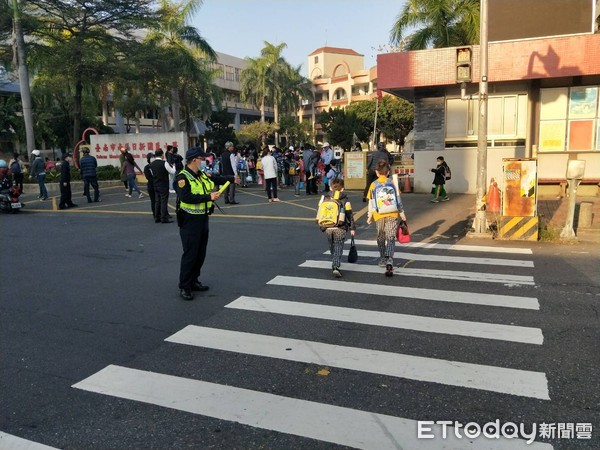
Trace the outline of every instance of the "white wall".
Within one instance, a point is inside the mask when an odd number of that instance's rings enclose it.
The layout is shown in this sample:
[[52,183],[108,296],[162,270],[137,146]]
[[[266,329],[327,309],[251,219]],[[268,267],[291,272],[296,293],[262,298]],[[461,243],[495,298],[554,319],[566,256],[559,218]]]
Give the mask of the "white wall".
[[[415,151],[415,169],[414,188],[415,192],[429,192],[433,184],[433,173],[429,170],[435,167],[437,157],[442,155],[452,171],[452,179],[446,183],[446,192],[451,193],[476,193],[477,167],[477,148],[457,148],[441,151]],[[486,187],[492,178],[496,179],[500,188],[502,181],[502,158],[525,158],[525,149],[521,147],[503,147],[501,148],[488,149],[488,166]]]

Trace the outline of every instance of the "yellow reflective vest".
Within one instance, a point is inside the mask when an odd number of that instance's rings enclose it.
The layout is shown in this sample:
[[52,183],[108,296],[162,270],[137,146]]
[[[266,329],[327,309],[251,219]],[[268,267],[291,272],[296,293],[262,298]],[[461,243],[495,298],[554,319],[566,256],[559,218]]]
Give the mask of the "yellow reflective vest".
[[[215,186],[212,180],[203,173],[197,178],[184,169],[179,173],[184,175],[190,183],[191,193],[197,195],[210,194],[213,190]],[[179,207],[179,208],[187,213],[196,215],[203,214],[208,214],[212,206],[212,201],[192,204],[181,201]]]

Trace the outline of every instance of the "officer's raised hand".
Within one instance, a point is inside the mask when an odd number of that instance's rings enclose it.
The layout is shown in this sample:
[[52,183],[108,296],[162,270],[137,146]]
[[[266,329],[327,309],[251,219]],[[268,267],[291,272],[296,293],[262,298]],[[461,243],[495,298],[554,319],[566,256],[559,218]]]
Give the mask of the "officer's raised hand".
[[211,201],[215,201],[219,198],[221,194],[218,192],[213,192],[209,195],[211,196]]

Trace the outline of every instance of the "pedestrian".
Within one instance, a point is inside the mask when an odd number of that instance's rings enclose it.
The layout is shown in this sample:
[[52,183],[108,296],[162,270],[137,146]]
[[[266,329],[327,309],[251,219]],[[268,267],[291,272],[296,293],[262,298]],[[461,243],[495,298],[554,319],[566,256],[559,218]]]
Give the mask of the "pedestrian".
[[386,161],[390,167],[393,165],[394,158],[387,150],[385,143],[379,142],[377,145],[377,150],[373,154],[369,156],[367,166],[366,183],[365,188],[363,194],[363,202],[367,202],[367,193],[370,187],[373,182],[377,177],[375,169],[378,165],[379,161]]
[[[237,164],[236,153],[234,149],[234,144],[228,140],[225,145],[225,149],[221,155],[221,175],[237,177]],[[236,186],[233,183],[228,186],[223,194],[225,199],[224,203],[235,205],[239,203],[235,199]]]
[[308,161],[308,167],[306,170],[307,178],[307,195],[318,194],[317,180],[320,176],[318,168],[318,164],[320,161],[320,152],[316,148],[309,152],[310,154]]
[[312,155],[312,151],[307,145],[305,148],[301,147],[304,173],[304,178],[306,195],[311,195],[312,193],[311,189],[309,185],[310,169],[310,162]]
[[300,182],[303,171],[302,168],[302,161],[299,155],[296,155],[290,163],[289,168],[289,174],[292,180],[295,191],[295,197],[301,196],[299,191],[300,187]]
[[[324,142],[322,146],[321,159],[324,165],[324,174],[328,174],[331,169],[331,162],[333,162],[334,154],[333,150],[328,142]],[[324,186],[323,187],[323,192],[329,192],[329,180],[327,176],[324,176],[323,181]]]
[[272,156],[268,146],[265,146],[261,159],[261,165],[264,173],[265,185],[269,203],[274,202],[280,202],[277,195],[278,181],[278,167],[277,162],[273,156]]
[[53,161],[49,159],[51,158],[46,157],[45,160],[45,170],[47,173],[55,169],[56,167],[56,163]]
[[172,146],[170,153],[167,154],[171,156],[165,160],[174,168],[175,172],[172,174],[170,174],[169,181],[169,193],[175,193],[174,183],[175,175],[180,172],[183,168],[183,157],[178,154],[178,146]]
[[71,154],[67,152],[63,156],[63,161],[60,165],[60,191],[61,195],[58,207],[60,210],[79,206],[72,202],[71,177],[70,164],[72,160]]
[[395,242],[397,238],[398,216],[406,222],[406,217],[400,197],[399,189],[392,181],[389,177],[390,170],[390,166],[388,162],[384,160],[379,160],[376,169],[377,179],[371,184],[367,193],[367,198],[369,199],[368,208],[367,224],[371,224],[374,219],[376,225],[377,233],[377,243],[380,256],[379,263],[379,267],[386,267],[385,276],[393,276],[393,259],[395,248]]
[[152,172],[150,168],[150,165],[155,158],[154,152],[151,152],[146,155],[147,160],[147,164],[144,168],[144,175],[147,180],[147,190],[150,200],[151,205],[151,209],[153,216],[153,218],[156,217],[155,210],[155,194],[153,176]]
[[45,185],[45,180],[46,176],[44,159],[40,155],[40,151],[36,149],[32,151],[32,156],[34,156],[34,159],[31,165],[30,172],[30,179],[35,179],[38,183],[40,193],[38,197],[42,202],[48,198],[48,194],[47,189]]
[[237,156],[237,170],[240,180],[240,185],[243,189],[248,187],[248,181],[247,179],[249,172],[246,149],[243,151],[238,149]]
[[444,160],[443,156],[438,156],[436,160],[436,168],[432,168],[431,170],[434,174],[433,182],[434,186],[432,190],[434,197],[431,201],[433,203],[439,203],[441,198],[441,201],[448,201],[449,199],[445,190],[445,184],[447,172],[447,165]]
[[12,173],[14,182],[19,188],[21,193],[23,193],[24,168],[23,162],[19,159],[19,154],[15,152],[13,155],[13,159],[9,160],[9,169]]
[[127,175],[125,171],[125,166],[126,156],[125,158],[126,147],[120,145],[119,149],[120,153],[119,157],[121,178],[120,178],[124,185],[126,193],[128,190],[128,182]]
[[330,169],[326,174],[327,180],[328,178],[329,184],[332,180],[337,179],[343,179],[343,176],[341,168],[339,167],[340,165],[338,160],[333,159],[330,165]]
[[[330,186],[332,191],[331,195],[323,196],[319,204],[319,211],[324,205],[331,211],[336,211],[332,214],[337,218],[327,226],[320,227],[326,234],[332,258],[332,268],[333,276],[337,278],[341,278],[342,274],[340,270],[341,259],[343,252],[343,248],[348,228],[352,237],[355,235],[355,222],[353,216],[351,204],[344,190],[344,181],[338,178],[331,180]],[[330,202],[330,205],[325,205],[324,202]]]
[[95,157],[90,155],[90,150],[86,147],[82,148],[83,155],[80,160],[80,169],[84,184],[84,194],[87,198],[88,203],[92,202],[89,188],[90,184],[94,190],[94,202],[101,202],[99,194],[99,187],[97,177],[97,161]]
[[128,193],[124,196],[131,198],[133,189],[137,192],[140,199],[144,197],[143,193],[142,193],[137,185],[136,178],[136,174],[135,169],[142,173],[144,172],[139,168],[133,156],[129,151],[128,148],[125,148],[124,157],[125,155],[125,160],[124,167],[127,177],[128,187],[129,185]]
[[181,261],[179,281],[180,296],[185,300],[193,300],[192,291],[206,291],[210,288],[200,282],[200,274],[205,259],[209,233],[209,216],[214,208],[213,204],[220,196],[219,192],[213,192],[216,184],[234,183],[240,181],[230,175],[226,176],[208,175],[200,170],[202,163],[210,155],[198,147],[192,147],[186,153],[186,167],[176,176],[177,204],[177,218],[183,250]]
[[168,210],[168,201],[170,190],[169,182],[170,178],[170,174],[175,174],[175,169],[173,166],[163,159],[164,152],[160,148],[155,151],[155,160],[151,163],[150,168],[153,175],[154,188],[155,192],[155,203],[154,218],[156,223],[171,223],[174,221],[169,217]]
[[257,174],[256,165],[257,157],[256,150],[252,148],[250,148],[248,152],[248,159],[247,157],[248,164],[248,168],[252,183],[257,183]]

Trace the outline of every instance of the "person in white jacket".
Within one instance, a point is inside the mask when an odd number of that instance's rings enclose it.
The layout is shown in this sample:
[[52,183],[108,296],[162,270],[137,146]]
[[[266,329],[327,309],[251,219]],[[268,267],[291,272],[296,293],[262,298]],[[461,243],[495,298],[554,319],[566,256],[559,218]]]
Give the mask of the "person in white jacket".
[[264,177],[266,185],[266,190],[268,197],[268,202],[280,202],[277,196],[278,172],[278,168],[277,163],[275,159],[271,154],[270,148],[265,147],[263,151],[261,156],[261,160],[262,168],[264,172]]

